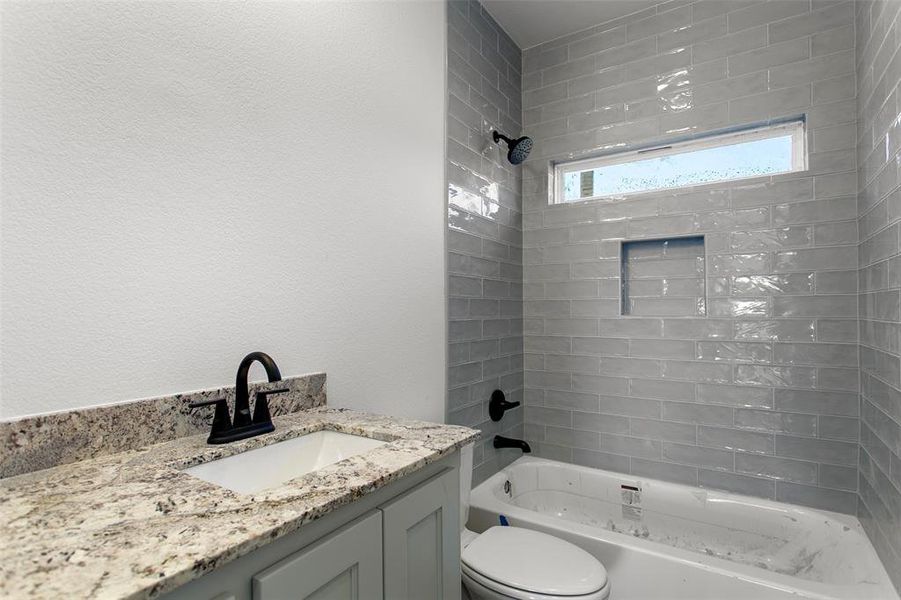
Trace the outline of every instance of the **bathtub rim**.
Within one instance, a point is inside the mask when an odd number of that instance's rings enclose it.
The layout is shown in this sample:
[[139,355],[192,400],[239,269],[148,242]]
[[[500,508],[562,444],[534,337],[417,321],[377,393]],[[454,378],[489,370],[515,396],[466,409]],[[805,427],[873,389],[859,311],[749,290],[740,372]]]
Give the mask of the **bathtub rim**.
[[474,488],[471,494],[471,509],[480,510],[495,514],[503,514],[514,523],[534,523],[543,531],[563,530],[577,536],[595,539],[696,568],[786,592],[820,600],[856,599],[877,593],[879,598],[901,600],[890,583],[885,567],[877,557],[870,541],[866,538],[875,566],[880,571],[881,581],[873,584],[865,583],[844,584],[817,582],[763,569],[713,556],[706,556],[693,551],[600,528],[561,519],[507,503],[495,496],[494,489],[501,489],[509,470],[519,466],[534,464],[545,464],[579,472],[599,472],[612,477],[641,482],[647,481],[665,487],[670,486],[690,492],[700,490],[714,497],[752,504],[764,503],[776,507],[788,507],[795,513],[825,517],[854,528],[861,535],[866,535],[858,519],[852,515],[718,490],[687,485],[532,456],[523,456],[506,466]]

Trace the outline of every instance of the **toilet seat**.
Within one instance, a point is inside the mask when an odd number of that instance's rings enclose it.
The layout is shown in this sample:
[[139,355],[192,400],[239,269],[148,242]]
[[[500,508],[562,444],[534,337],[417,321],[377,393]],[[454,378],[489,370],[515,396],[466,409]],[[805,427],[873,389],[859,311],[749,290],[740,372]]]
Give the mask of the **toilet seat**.
[[587,595],[569,596],[548,595],[511,588],[486,578],[463,565],[462,572],[464,585],[474,597],[486,600],[608,600],[610,591],[609,582],[599,591]]
[[561,539],[537,531],[516,527],[491,527],[466,546],[461,557],[463,574],[468,580],[502,597],[526,600],[599,600],[607,597],[609,590],[606,570],[600,562],[582,549]]

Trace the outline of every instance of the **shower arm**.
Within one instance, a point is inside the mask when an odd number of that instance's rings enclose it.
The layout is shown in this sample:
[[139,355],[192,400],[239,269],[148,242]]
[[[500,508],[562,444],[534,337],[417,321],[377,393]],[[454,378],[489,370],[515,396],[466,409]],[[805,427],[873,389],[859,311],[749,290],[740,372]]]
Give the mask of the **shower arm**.
[[492,136],[495,143],[498,143],[501,139],[505,141],[508,145],[515,141],[495,130],[492,132]]

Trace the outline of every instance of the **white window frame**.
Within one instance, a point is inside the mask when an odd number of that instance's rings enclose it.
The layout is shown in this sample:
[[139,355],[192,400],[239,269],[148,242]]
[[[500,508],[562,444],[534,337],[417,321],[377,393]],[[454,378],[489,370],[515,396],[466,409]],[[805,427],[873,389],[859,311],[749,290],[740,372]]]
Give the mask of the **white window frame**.
[[[669,190],[702,186],[731,181],[739,181],[807,170],[807,140],[805,119],[798,119],[777,124],[757,126],[727,133],[713,135],[652,147],[585,159],[557,163],[553,166],[554,186],[554,194],[550,204],[570,204],[607,198],[620,198],[642,194],[652,194]],[[565,174],[575,171],[579,172],[613,165],[700,150],[785,136],[787,132],[792,135],[792,164],[790,170],[764,175],[756,175],[749,177],[725,178],[697,184],[628,192],[611,196],[592,196],[565,201],[563,187]]]

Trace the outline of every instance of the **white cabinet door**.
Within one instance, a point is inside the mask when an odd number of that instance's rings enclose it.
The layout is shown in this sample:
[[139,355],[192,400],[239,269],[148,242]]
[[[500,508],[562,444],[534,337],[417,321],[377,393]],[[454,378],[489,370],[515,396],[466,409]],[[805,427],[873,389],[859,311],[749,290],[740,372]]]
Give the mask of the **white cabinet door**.
[[461,592],[460,567],[459,492],[459,477],[457,469],[448,469],[425,483],[382,506],[383,519],[385,600],[459,600]]
[[325,539],[299,551],[254,576],[252,582],[254,600],[383,600],[382,557],[382,528],[381,515],[377,510],[331,534]]

